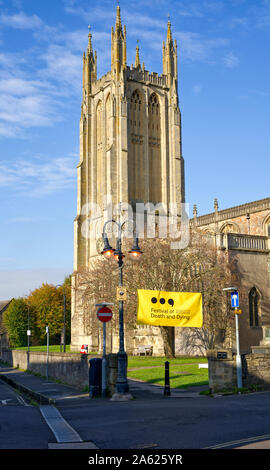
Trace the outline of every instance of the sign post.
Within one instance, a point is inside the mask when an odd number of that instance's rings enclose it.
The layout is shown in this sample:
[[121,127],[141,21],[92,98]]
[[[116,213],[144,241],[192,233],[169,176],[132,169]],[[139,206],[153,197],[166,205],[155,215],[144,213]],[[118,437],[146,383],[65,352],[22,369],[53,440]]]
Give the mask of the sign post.
[[231,291],[231,307],[234,308],[238,308],[239,306],[239,295],[237,291],[233,291],[232,293]]
[[235,317],[236,340],[236,358],[237,380],[237,386],[238,388],[242,388],[242,364],[240,352],[239,330],[239,326],[238,317],[239,314],[243,312],[239,308],[239,294],[236,288],[225,288],[227,289],[222,289],[224,290],[231,291],[231,308],[233,308]]
[[106,378],[106,323],[111,320],[112,316],[112,310],[108,307],[106,306],[110,305],[114,305],[113,304],[103,302],[105,303],[100,304],[96,304],[96,306],[100,307],[98,310],[97,315],[98,319],[103,323],[103,347],[102,368],[102,397],[105,398],[106,396],[107,381]]
[[238,388],[242,388],[242,365],[240,351],[239,332],[239,328],[238,315],[239,314],[235,313],[235,317],[236,335],[236,346],[237,350],[236,359],[237,379],[237,386]]
[[46,326],[47,340],[47,354],[46,369],[46,379],[48,382],[48,371],[49,355],[49,326]]

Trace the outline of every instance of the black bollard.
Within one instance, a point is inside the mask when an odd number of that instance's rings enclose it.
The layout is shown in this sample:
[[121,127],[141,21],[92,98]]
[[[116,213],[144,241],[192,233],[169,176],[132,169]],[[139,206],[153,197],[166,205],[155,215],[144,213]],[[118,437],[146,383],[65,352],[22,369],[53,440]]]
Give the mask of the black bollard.
[[170,388],[169,368],[169,363],[167,360],[165,363],[165,381],[164,392],[164,396],[169,396],[171,395]]
[[100,395],[101,391],[101,377],[102,359],[100,358],[93,358],[89,360],[90,367],[89,370],[89,398],[93,398],[96,396]]

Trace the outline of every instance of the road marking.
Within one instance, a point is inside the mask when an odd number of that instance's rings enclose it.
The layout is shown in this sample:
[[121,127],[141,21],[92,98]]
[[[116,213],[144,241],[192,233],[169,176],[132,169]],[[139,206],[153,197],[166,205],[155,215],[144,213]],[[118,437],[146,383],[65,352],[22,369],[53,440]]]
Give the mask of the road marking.
[[21,395],[17,395],[16,397],[20,404],[24,405],[25,406],[32,406],[28,404]]
[[217,444],[217,445],[204,448],[205,449],[219,449],[234,446],[240,444],[244,444],[261,441],[262,440],[266,440],[270,439],[270,434],[265,435],[259,436],[249,438],[232,441],[220,444]]
[[12,401],[12,399],[4,399],[6,400],[1,400],[2,405],[5,405],[3,406],[7,405],[8,400],[9,401]]
[[69,443],[82,442],[82,440],[78,433],[70,426],[60,413],[54,406],[50,405],[41,405],[39,408],[45,420],[55,436],[58,443]]

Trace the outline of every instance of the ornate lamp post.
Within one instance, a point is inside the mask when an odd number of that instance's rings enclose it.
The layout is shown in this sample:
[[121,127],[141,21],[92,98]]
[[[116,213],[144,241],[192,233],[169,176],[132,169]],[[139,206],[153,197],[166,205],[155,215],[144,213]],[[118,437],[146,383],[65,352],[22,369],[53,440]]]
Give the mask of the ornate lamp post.
[[[122,240],[123,226],[125,222],[122,225],[114,220],[109,220],[104,224],[102,237],[104,242],[104,247],[102,253],[107,259],[114,257],[118,263],[119,271],[119,287],[123,287],[123,261],[124,255],[122,251]],[[127,357],[124,346],[124,329],[123,312],[124,314],[123,300],[119,300],[119,341],[118,364],[118,372],[117,381],[115,386],[116,394],[124,396],[122,395],[128,394],[129,390],[127,379],[126,371]],[[110,246],[106,232],[106,226],[110,223],[115,223],[118,227],[118,233],[116,249],[114,249]],[[134,241],[132,249],[127,253],[135,260],[141,256],[142,252],[138,245],[138,237],[136,233],[134,236]]]

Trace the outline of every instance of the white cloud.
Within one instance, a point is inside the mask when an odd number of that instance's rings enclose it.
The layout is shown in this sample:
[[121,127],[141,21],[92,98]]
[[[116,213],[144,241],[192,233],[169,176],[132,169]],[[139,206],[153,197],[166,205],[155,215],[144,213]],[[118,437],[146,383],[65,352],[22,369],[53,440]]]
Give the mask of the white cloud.
[[17,224],[32,223],[36,223],[38,219],[39,221],[40,219],[41,218],[31,217],[24,216],[20,216],[18,217],[14,217],[7,220],[3,221],[4,224]]
[[30,15],[32,16],[26,15],[22,10],[21,12],[13,14],[14,15],[1,14],[0,17],[0,24],[10,27],[23,30],[26,29],[35,29],[40,28],[43,24],[42,20],[36,15]]
[[41,75],[45,77],[62,83],[71,86],[76,89],[81,89],[82,71],[82,54],[74,54],[72,50],[68,49],[64,46],[53,44],[49,46],[49,47],[46,53],[42,54],[41,58],[46,62],[47,66],[46,68],[39,71],[39,75]]
[[270,92],[262,91],[264,90],[253,89],[249,89],[251,90],[248,90],[249,95],[250,94],[259,96],[264,97],[270,97]]
[[26,56],[21,62],[11,55],[2,53],[0,56],[0,137],[12,137],[14,136],[22,138],[25,136],[24,130],[31,127],[50,126],[63,119],[60,110],[64,104],[60,100],[61,92],[52,81],[45,78],[35,78],[36,70],[32,71],[32,69],[27,67],[27,61]]
[[222,61],[226,68],[232,68],[230,69],[237,67],[239,64],[239,59],[231,52],[230,52],[224,57],[223,57]]
[[45,195],[52,194],[74,187],[76,182],[76,162],[74,157],[65,157],[61,158],[57,158],[52,161],[42,163],[38,163],[21,160],[14,163],[6,162],[0,163],[0,187],[6,188],[23,195],[33,197],[41,197]]
[[193,91],[195,95],[197,95],[201,93],[202,89],[202,85],[201,84],[197,84],[193,86]]
[[179,43],[179,48],[181,48],[181,55],[185,61],[198,61],[202,62],[211,63],[215,62],[212,56],[215,49],[226,46],[228,43],[228,39],[223,38],[207,39],[201,36],[200,34],[191,32],[184,32],[180,31],[175,33],[175,37],[176,37]]

